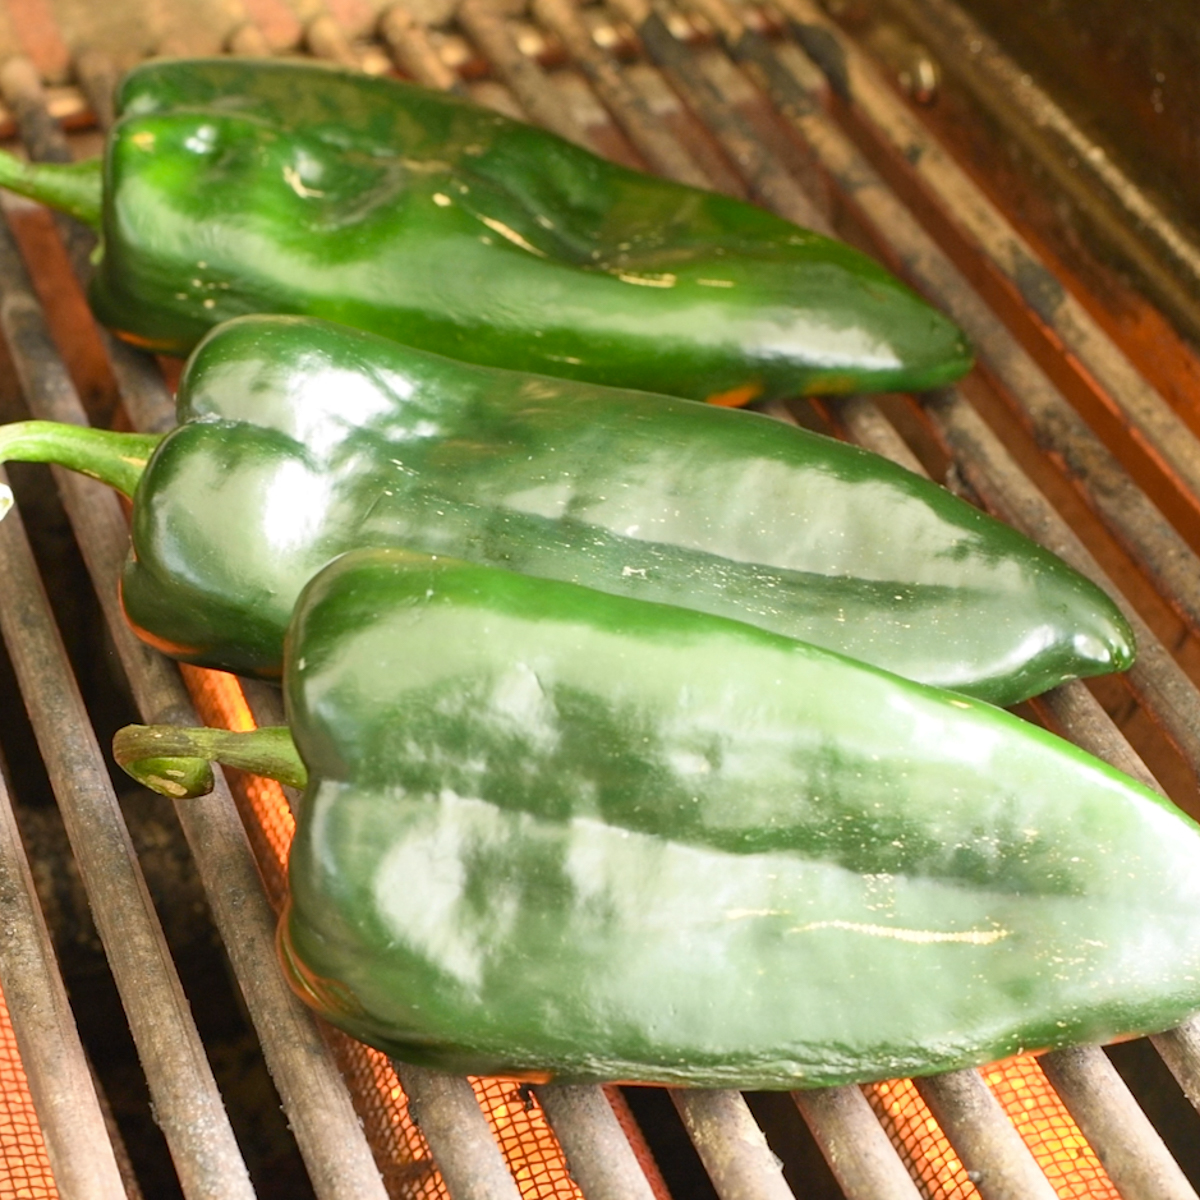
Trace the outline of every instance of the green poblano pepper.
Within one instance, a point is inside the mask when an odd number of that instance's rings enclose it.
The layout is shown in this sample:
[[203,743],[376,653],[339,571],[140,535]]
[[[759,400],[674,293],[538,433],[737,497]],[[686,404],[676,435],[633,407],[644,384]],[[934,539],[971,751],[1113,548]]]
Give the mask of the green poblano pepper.
[[392,546],[442,554],[731,616],[837,650],[910,677],[1009,705],[1069,678],[1126,668],[1133,656],[1133,634],[1108,596],[1050,553],[941,488],[874,454],[763,416],[676,399],[458,363],[371,335],[312,319],[257,316],[236,320],[211,333],[189,360],[178,393],[180,425],[163,439],[33,422],[0,427],[0,458],[41,459],[85,470],[134,496],[133,553],[121,584],[126,615],[146,639],[184,660],[244,673],[279,674],[284,631],[300,588],[332,557],[357,546]]
[[305,588],[290,629],[284,683],[290,730],[242,734],[133,727],[117,737],[116,756],[133,774],[168,792],[202,792],[210,757],[306,784],[290,859],[290,903],[280,928],[283,965],[299,994],[336,1025],[394,1056],[445,1070],[566,1081],[626,1080],[711,1087],[788,1088],[838,1084],[955,1069],[1024,1051],[1165,1029],[1200,1007],[1200,828],[1165,800],[1062,740],[989,705],[920,685],[736,621],[487,568],[389,551],[361,550],[339,557]]
[[464,360],[726,403],[806,393],[920,389],[945,383],[965,373],[972,358],[961,331],[865,255],[739,201],[618,167],[548,132],[514,121],[455,96],[314,64],[224,59],[143,63],[125,78],[103,165],[35,166],[0,157],[0,183],[73,212],[102,232],[102,252],[90,289],[96,314],[124,336],[159,351],[184,354],[219,321],[255,311],[309,314],[342,322]]

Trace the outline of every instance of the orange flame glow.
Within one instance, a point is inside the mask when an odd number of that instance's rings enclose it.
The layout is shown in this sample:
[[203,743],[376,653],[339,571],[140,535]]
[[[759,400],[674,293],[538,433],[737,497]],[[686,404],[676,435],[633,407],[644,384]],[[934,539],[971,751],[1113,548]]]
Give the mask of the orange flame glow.
[[58,1194],[41,1129],[36,1116],[26,1074],[22,1065],[6,1003],[0,993],[0,1196],[22,1197],[31,1200],[57,1200]]

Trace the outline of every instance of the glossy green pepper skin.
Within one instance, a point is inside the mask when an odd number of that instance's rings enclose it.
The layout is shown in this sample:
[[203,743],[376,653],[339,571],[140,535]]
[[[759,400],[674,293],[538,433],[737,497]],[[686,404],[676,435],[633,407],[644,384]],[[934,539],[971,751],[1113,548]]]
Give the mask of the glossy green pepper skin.
[[[309,319],[259,316],[234,321],[212,333],[189,360],[178,395],[180,425],[159,446],[136,487],[132,548],[122,587],[126,615],[143,636],[181,659],[244,673],[278,674],[284,632],[299,590],[331,557],[357,546],[393,546],[458,557],[747,620],[922,680],[1008,705],[1074,676],[1124,669],[1133,656],[1133,637],[1119,611],[1102,592],[1048,552],[944,490],[878,456],[763,416],[675,399],[458,363],[360,332]],[[0,431],[0,460],[22,454],[20,426]]]
[[[319,65],[226,59],[148,62],[124,79],[104,165],[101,256],[90,291],[97,316],[125,336],[156,350],[184,354],[216,323],[251,311],[308,314],[349,324],[458,359],[726,403],[806,393],[920,389],[947,383],[967,371],[972,356],[959,329],[861,253],[738,201],[621,168],[557,137],[445,93]],[[53,202],[54,167],[29,170],[9,161],[0,182]],[[72,210],[100,215],[99,197],[85,197]]]
[[[918,685],[740,622],[481,567],[388,551],[355,551],[333,562],[305,588],[289,633],[284,690],[291,733],[308,775],[290,859],[290,904],[281,927],[281,956],[295,989],[333,1023],[393,1056],[449,1071],[565,1081],[633,1081],[714,1087],[795,1089],[949,1070],[1024,1051],[1168,1028],[1200,1006],[1200,828],[1166,801],[1065,742],[988,705]],[[202,729],[199,739],[244,736]]]

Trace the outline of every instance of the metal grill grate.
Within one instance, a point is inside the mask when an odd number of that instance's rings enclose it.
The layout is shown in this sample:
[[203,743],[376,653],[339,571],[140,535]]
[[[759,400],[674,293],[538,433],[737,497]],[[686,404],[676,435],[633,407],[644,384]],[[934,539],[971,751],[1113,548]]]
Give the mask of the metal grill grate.
[[[787,217],[864,243],[954,316],[979,346],[982,368],[960,387],[929,396],[772,407],[773,416],[815,424],[951,481],[1120,596],[1138,634],[1142,659],[1125,680],[1057,688],[1030,713],[1199,814],[1200,631],[1200,367],[1163,322],[1127,330],[1077,288],[1077,278],[1007,216],[880,74],[873,60],[810,0],[749,8],[717,0],[613,0],[610,6],[534,0],[528,9],[476,0],[379,10],[364,0],[112,4],[11,0],[0,21],[0,127],[40,159],[67,159],[111,120],[111,88],[126,54],[301,51],[374,72],[396,71],[539,122],[620,161],[749,198]],[[671,1106],[708,1178],[692,1183],[670,1163],[668,1141],[646,1122],[649,1144],[620,1091],[453,1080],[389,1062],[317,1026],[272,972],[272,925],[291,828],[286,796],[260,781],[232,778],[209,803],[178,806],[180,823],[315,1196],[642,1199],[675,1196],[885,1198],[1192,1197],[1196,1194],[1104,1053],[1095,1047],[926,1080],[796,1094],[790,1113],[738,1093],[672,1092]],[[0,624],[66,824],[184,1196],[225,1198],[254,1192],[118,806],[42,581],[18,520],[0,524]],[[20,1053],[0,1111],[0,1195],[136,1196],[137,1185],[82,1053],[16,837],[0,859],[6,943],[0,966]],[[117,397],[135,428],[165,428],[170,394],[158,365],[88,327],[75,286],[47,250],[45,218],[8,201],[0,237],[0,321],[28,408],[37,417],[110,423]],[[270,691],[168,664],[131,638],[116,608],[114,583],[128,538],[121,506],[107,490],[65,473],[56,478],[135,707],[146,721],[191,723],[194,705],[208,721],[236,727],[272,719]],[[1200,1026],[1193,1023],[1152,1041],[1193,1105],[1200,1105]],[[942,0],[898,1],[965,38],[962,14]],[[61,225],[70,260],[86,271],[87,238]],[[819,1146],[828,1170],[805,1160],[800,1144]],[[22,1099],[23,1061],[40,1126]],[[1002,51],[989,47],[990,68],[1005,69]]]
[[[1024,1056],[984,1069],[982,1075],[1061,1200],[1121,1200],[1098,1159],[1033,1058]],[[904,1162],[929,1200],[970,1200],[981,1195],[911,1079],[873,1084],[864,1092]]]

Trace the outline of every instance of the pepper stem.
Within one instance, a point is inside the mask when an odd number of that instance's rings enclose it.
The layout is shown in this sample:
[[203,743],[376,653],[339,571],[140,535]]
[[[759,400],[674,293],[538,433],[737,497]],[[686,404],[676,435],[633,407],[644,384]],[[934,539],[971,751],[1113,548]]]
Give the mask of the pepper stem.
[[99,232],[102,220],[103,180],[103,162],[99,157],[72,163],[32,163],[0,151],[0,185],[72,216]]
[[[97,479],[132,498],[149,457],[162,438],[162,434],[121,433],[81,425],[44,421],[27,421],[0,425],[0,462],[19,461],[54,463]],[[11,492],[6,486],[0,484],[0,518],[12,506]]]
[[307,784],[307,772],[300,759],[287,726],[266,727],[240,732],[204,727],[189,728],[131,725],[118,731],[113,742],[114,757],[119,766],[144,786],[171,798],[191,798],[207,794],[214,787],[210,763],[215,762],[276,780],[284,785],[302,788]]

